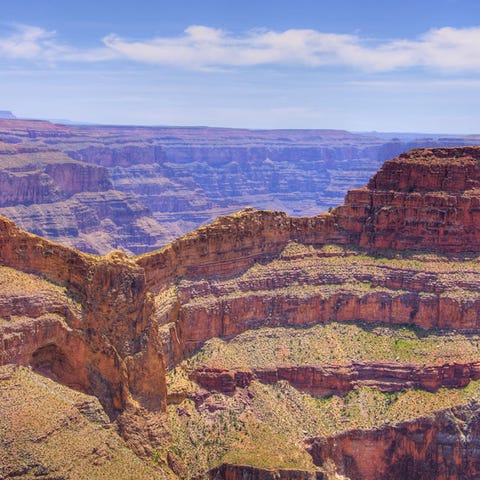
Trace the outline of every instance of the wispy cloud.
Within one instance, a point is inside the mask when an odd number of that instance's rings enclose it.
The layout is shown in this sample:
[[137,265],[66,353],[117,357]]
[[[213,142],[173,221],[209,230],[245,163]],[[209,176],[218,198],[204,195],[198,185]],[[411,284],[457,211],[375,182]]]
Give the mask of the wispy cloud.
[[102,45],[100,47],[92,49],[83,49],[61,43],[55,31],[49,31],[36,26],[26,25],[16,25],[11,33],[0,37],[0,57],[13,60],[24,60],[39,63],[47,63],[52,64],[60,62],[89,62],[111,60],[115,59],[116,55],[114,51]]
[[16,31],[8,35],[0,38],[0,56],[13,59],[18,59],[33,60],[40,57],[47,59],[50,55],[54,56],[58,56],[59,52],[59,46],[54,40],[55,32],[50,32],[40,28],[32,26],[23,26],[17,26]]
[[292,29],[280,32],[264,30],[250,31],[243,35],[234,35],[223,30],[197,25],[186,28],[182,35],[175,37],[159,37],[143,40],[129,40],[115,34],[106,35],[97,48],[88,49],[62,44],[55,33],[33,26],[18,26],[14,32],[0,38],[0,57],[41,62],[100,62],[119,60],[155,65],[174,66],[193,69],[224,68],[237,68],[270,65],[284,66],[295,65],[316,68],[336,66],[357,69],[369,72],[385,72],[402,69],[419,68],[448,72],[471,72],[480,70],[480,27],[466,28],[445,27],[431,30],[415,39],[400,39],[385,41],[376,41],[356,35],[328,33],[307,29]]

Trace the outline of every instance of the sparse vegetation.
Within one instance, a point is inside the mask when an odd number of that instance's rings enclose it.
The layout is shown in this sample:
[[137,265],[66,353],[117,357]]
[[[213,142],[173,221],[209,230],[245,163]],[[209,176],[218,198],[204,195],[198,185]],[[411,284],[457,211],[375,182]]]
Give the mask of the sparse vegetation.
[[[318,398],[300,392],[283,380],[270,386],[253,381],[248,389],[238,389],[232,397],[216,393],[195,402],[187,398],[182,403],[168,406],[168,412],[173,444],[189,466],[191,476],[225,462],[253,465],[263,468],[287,468],[310,469],[315,468],[303,447],[303,439],[314,436],[328,436],[348,429],[373,428],[430,415],[439,410],[467,403],[480,395],[480,381],[472,382],[464,389],[441,389],[435,393],[412,389],[395,393],[383,393],[376,389],[365,387],[353,390],[343,397],[334,395],[326,398]],[[198,387],[188,379],[188,373],[200,365],[259,368],[283,364],[299,365],[304,364],[346,363],[352,360],[368,360],[430,364],[480,359],[478,348],[479,335],[436,331],[426,331],[410,326],[364,325],[349,323],[333,323],[305,328],[265,328],[245,332],[229,340],[215,338],[210,340],[194,355],[169,372],[168,392],[183,389],[187,397],[196,398]]]
[[370,361],[420,363],[427,362],[432,365],[454,361],[459,362],[480,361],[480,354],[478,348],[480,334],[464,334],[452,332],[426,331],[414,326],[397,326],[344,323],[329,323],[300,328],[289,327],[265,328],[247,331],[229,340],[215,338],[207,341],[195,356],[187,360],[171,372],[170,376],[180,377],[183,370],[190,371],[200,365],[224,366],[230,368],[266,368],[281,364],[304,365],[347,363],[351,361]]
[[164,475],[138,457],[128,448],[106,416],[96,398],[75,391],[36,374],[24,367],[0,366],[0,437],[2,444],[2,460],[0,464],[0,478],[7,478],[18,475],[14,472],[24,472],[30,478],[36,477],[63,478],[86,480],[94,478],[100,480],[122,479],[127,480],[145,480],[164,479]]

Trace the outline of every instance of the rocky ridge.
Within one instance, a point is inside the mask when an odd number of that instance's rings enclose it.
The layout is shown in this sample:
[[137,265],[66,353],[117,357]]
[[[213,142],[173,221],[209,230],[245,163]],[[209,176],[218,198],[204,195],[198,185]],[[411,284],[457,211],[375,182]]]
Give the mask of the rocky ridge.
[[[458,478],[479,473],[473,456],[476,446],[475,400],[478,394],[479,267],[475,215],[478,147],[415,151],[385,164],[367,187],[347,194],[345,205],[313,218],[294,218],[282,213],[247,209],[185,235],[159,251],[131,258],[117,251],[103,257],[85,254],[29,234],[2,217],[0,225],[1,294],[0,299],[1,363],[23,365],[83,393],[96,396],[128,446],[156,471],[155,475],[184,477],[199,474],[226,477],[278,475],[288,478],[333,478],[341,473],[353,479],[400,478],[407,472],[420,479],[428,465],[437,464],[437,478]],[[235,357],[240,365],[212,365],[228,385],[228,395],[206,390],[198,373],[188,376],[199,348],[215,336],[228,343],[251,328],[304,328],[320,324],[347,326],[360,321],[368,327],[409,328],[412,324],[425,333],[415,333],[419,357],[425,355],[426,366],[411,360],[404,333],[396,337],[389,331],[373,331],[368,345],[358,344],[350,351],[340,342],[314,364],[301,358],[298,339],[274,350],[273,366],[255,365]],[[347,411],[362,399],[361,409],[376,398],[375,414],[365,420],[340,417],[335,425],[320,422],[326,412]],[[357,436],[377,450],[368,467],[362,467],[363,450],[351,447]],[[363,357],[393,338],[389,351],[399,353],[394,359],[383,349],[374,362]],[[445,444],[444,438],[462,420],[469,442],[463,444],[455,433]],[[419,453],[412,444],[413,430],[428,438],[428,448]],[[440,445],[453,445],[454,463],[434,453]],[[396,182],[398,168],[410,173],[410,185]],[[448,346],[450,341],[471,353],[465,359]],[[54,469],[40,453],[38,465],[51,475]],[[416,165],[428,172],[428,183],[415,177]],[[343,352],[347,362],[332,362],[328,356]],[[427,207],[425,197],[446,202]],[[429,339],[440,327],[443,333],[433,344]],[[463,331],[461,340],[450,338],[451,331]],[[385,417],[378,416],[379,405],[384,405]],[[396,217],[383,214],[395,207]],[[275,444],[280,448],[275,456],[270,455]],[[329,388],[327,378],[338,382]],[[223,438],[226,443],[218,444],[213,439]],[[401,446],[391,454],[395,441]],[[318,346],[321,335],[312,341]],[[253,351],[261,352],[260,342]]]
[[[44,121],[0,119],[0,141],[30,149],[33,163],[40,154],[39,149],[47,149],[51,154],[77,160],[75,164],[85,170],[96,167],[98,171],[107,172],[111,187],[95,190],[106,192],[100,204],[93,206],[81,193],[89,193],[88,188],[76,193],[68,203],[62,198],[36,196],[33,205],[31,195],[19,196],[14,202],[9,198],[8,209],[1,209],[3,189],[0,193],[0,214],[9,217],[26,230],[89,252],[104,254],[117,248],[136,255],[169,243],[185,233],[222,215],[236,211],[248,204],[260,209],[281,210],[296,216],[314,215],[340,203],[348,189],[363,186],[385,160],[413,147],[456,145],[477,142],[477,138],[414,138],[410,140],[386,139],[374,136],[333,130],[279,130],[275,131],[197,127],[132,127],[59,125]],[[30,182],[38,182],[37,190],[45,190],[44,176],[31,176]],[[62,188],[68,176],[67,172],[64,178],[54,183],[56,189]],[[121,228],[124,223],[133,224],[132,232]],[[96,243],[94,237],[103,240]]]

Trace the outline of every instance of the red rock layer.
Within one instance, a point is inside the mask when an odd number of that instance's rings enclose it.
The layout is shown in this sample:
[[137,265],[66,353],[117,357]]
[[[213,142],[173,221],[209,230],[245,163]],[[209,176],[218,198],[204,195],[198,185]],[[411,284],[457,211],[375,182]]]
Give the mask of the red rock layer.
[[[80,385],[81,389],[98,396],[108,413],[114,416],[125,409],[133,400],[143,407],[153,410],[163,409],[165,405],[165,382],[163,357],[154,324],[149,321],[153,310],[153,299],[146,290],[143,270],[119,251],[102,258],[84,254],[19,230],[10,220],[0,218],[0,263],[23,271],[39,273],[49,279],[66,287],[82,306],[81,318],[64,310],[62,317],[40,316],[34,321],[18,322],[1,326],[3,362],[11,362],[42,367],[47,364],[57,380],[61,364],[68,365],[72,374],[62,379],[69,385]],[[35,317],[35,312],[22,300],[16,308]],[[52,307],[51,313],[58,313],[58,309]]]
[[[443,253],[480,252],[480,191],[473,188],[480,180],[480,169],[476,163],[480,155],[480,147],[466,147],[455,149],[430,149],[416,150],[388,162],[370,182],[368,187],[349,191],[344,204],[329,213],[310,218],[291,218],[280,212],[245,210],[238,214],[225,217],[182,237],[160,251],[138,257],[137,261],[146,271],[147,285],[154,291],[159,291],[178,277],[223,276],[236,275],[258,260],[271,258],[279,254],[289,241],[315,245],[334,243],[342,245],[357,245],[362,247],[407,250],[427,250]],[[399,171],[410,183],[398,180]]]
[[294,366],[281,366],[274,368],[243,370],[232,370],[220,367],[199,367],[189,376],[205,389],[232,394],[238,386],[242,388],[249,385],[252,379],[256,379],[263,383],[272,384],[282,380],[287,381],[297,389],[311,394],[323,396],[347,394],[352,389],[368,386],[388,393],[404,390],[410,388],[421,389],[433,392],[441,388],[464,388],[470,381],[480,379],[480,362],[464,363],[466,364],[452,363],[426,366],[396,363],[354,362],[348,365]]
[[315,464],[321,465],[328,459],[333,459],[338,473],[354,480],[403,480],[408,479],[443,480],[473,479],[478,477],[480,470],[480,458],[478,454],[480,446],[480,415],[479,406],[476,402],[466,406],[439,412],[433,418],[425,418],[372,430],[360,430],[348,431],[330,438],[316,438],[309,440],[309,449]]
[[386,163],[370,181],[367,187],[350,191],[346,196],[345,204],[334,211],[338,228],[346,233],[350,241],[363,247],[374,248],[429,250],[446,253],[475,252],[480,250],[480,149],[476,147],[414,150]]
[[315,244],[319,245],[329,242],[344,243],[344,235],[336,230],[334,216],[326,214],[310,218],[290,218],[284,212],[266,211],[259,211],[252,208],[247,208],[237,213],[223,217],[180,238],[161,250],[136,257],[137,263],[145,269],[147,284],[152,291],[158,292],[180,277],[212,277],[217,278],[232,276],[242,272],[258,261],[267,261],[277,256],[290,240],[306,244]]
[[287,469],[278,469],[272,470],[243,465],[223,464],[220,467],[213,469],[206,474],[206,478],[214,480],[222,479],[223,480],[322,480],[325,478],[323,473],[314,471]]

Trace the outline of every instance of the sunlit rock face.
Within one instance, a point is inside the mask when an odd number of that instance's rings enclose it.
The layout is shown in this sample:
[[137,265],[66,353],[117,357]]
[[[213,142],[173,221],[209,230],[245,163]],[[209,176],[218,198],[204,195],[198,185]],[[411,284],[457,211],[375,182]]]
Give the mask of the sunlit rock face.
[[[293,217],[281,212],[246,208],[188,233],[158,251],[130,257],[118,250],[103,256],[84,253],[26,232],[9,219],[0,218],[0,391],[9,416],[0,416],[0,431],[9,437],[2,449],[1,475],[44,475],[79,478],[75,465],[103,465],[104,470],[91,470],[90,478],[104,478],[118,471],[121,478],[129,461],[138,468],[138,478],[282,478],[315,479],[438,478],[450,480],[480,476],[477,451],[480,440],[478,428],[480,296],[480,266],[475,204],[479,199],[477,160],[480,148],[417,149],[386,163],[364,188],[348,192],[344,205],[312,217]],[[78,445],[67,464],[57,458],[61,441]],[[49,413],[34,416],[35,407]],[[11,434],[20,425],[21,437]]]
[[[250,206],[260,209],[279,210],[295,216],[311,216],[340,204],[347,190],[364,185],[385,160],[416,146],[460,145],[476,139],[452,138],[427,138],[408,141],[390,140],[374,136],[334,130],[256,130],[194,127],[133,127],[56,125],[48,122],[0,119],[0,140],[8,144],[11,158],[23,158],[23,167],[16,169],[0,167],[0,183],[4,179],[0,193],[0,213],[12,219],[26,230],[87,252],[104,254],[113,249],[120,249],[131,254],[139,254],[163,246],[185,233],[222,215]],[[14,154],[15,145],[24,152]]]

